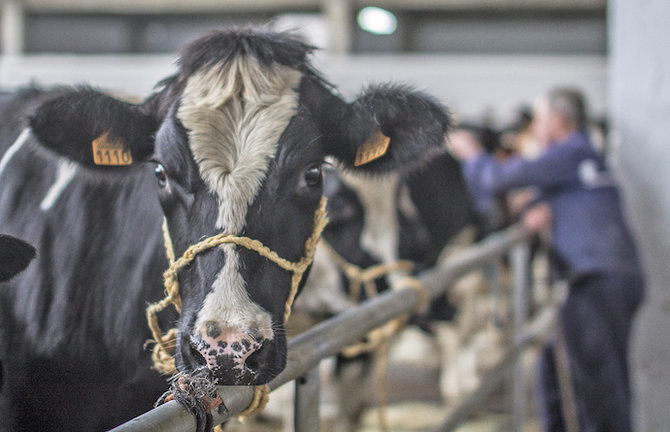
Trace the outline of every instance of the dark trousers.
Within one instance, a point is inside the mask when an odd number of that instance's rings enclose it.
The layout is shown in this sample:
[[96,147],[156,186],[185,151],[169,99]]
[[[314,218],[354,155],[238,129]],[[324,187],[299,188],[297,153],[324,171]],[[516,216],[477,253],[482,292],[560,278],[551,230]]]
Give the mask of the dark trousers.
[[[631,397],[628,364],[629,335],[633,318],[643,298],[644,284],[641,276],[628,276],[605,274],[599,274],[582,278],[571,285],[566,301],[560,311],[561,322],[574,393],[580,432],[631,432]],[[539,408],[545,431],[558,432],[565,431],[561,408],[561,402],[556,371],[554,343],[548,343],[540,358],[539,371]]]

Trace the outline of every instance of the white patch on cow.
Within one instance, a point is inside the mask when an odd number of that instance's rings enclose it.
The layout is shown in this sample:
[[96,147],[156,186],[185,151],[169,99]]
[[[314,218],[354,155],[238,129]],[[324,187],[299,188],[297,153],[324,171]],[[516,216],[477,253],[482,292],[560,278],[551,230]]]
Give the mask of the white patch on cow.
[[298,104],[297,88],[302,74],[294,69],[278,65],[262,66],[253,58],[240,57],[222,66],[216,66],[197,72],[189,79],[185,89],[178,115],[182,123],[189,131],[190,146],[202,177],[208,186],[221,199],[217,227],[231,233],[238,233],[245,227],[246,211],[258,192],[265,177],[270,160],[276,155],[279,138],[296,112]]
[[76,164],[65,159],[59,159],[54,182],[47,192],[40,204],[40,209],[43,211],[47,211],[51,209],[60,196],[75,176],[77,172],[77,168]]
[[245,282],[239,271],[239,258],[234,245],[228,244],[221,246],[226,255],[226,261],[213,284],[212,291],[206,296],[203,306],[199,312],[194,331],[196,335],[203,329],[208,321],[215,321],[223,327],[237,328],[241,331],[256,330],[264,339],[273,340],[272,320],[269,313],[250,299],[245,288]]
[[[378,177],[373,177],[365,175],[359,175],[346,171],[340,171],[342,181],[350,188],[355,191],[364,209],[364,221],[361,239],[361,245],[364,249],[383,262],[390,263],[398,260],[399,234],[399,223],[397,215],[397,193],[400,179],[400,175],[396,173]],[[392,282],[400,276],[393,273],[389,279]]]
[[[231,234],[240,234],[245,226],[248,206],[253,202],[267,174],[269,164],[276,155],[280,137],[297,110],[299,96],[297,90],[302,74],[294,69],[275,64],[268,66],[261,65],[255,58],[239,57],[223,65],[217,65],[194,73],[189,79],[184,90],[178,117],[188,131],[189,144],[201,176],[209,188],[219,198],[219,211],[215,227]],[[245,282],[239,272],[238,256],[234,246],[225,244],[226,261],[203,305],[198,317],[195,332],[206,322],[212,320],[228,326],[258,330],[265,339],[273,339],[270,314],[250,300],[245,288]]]
[[9,147],[0,160],[0,177],[4,170],[14,155],[20,150],[27,140],[31,133],[31,129],[26,127],[17,138],[13,144]]

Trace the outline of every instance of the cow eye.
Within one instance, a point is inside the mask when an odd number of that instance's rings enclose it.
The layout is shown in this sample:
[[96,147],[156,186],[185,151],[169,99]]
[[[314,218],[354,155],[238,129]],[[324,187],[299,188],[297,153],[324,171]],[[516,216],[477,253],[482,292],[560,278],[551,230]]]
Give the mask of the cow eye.
[[322,174],[322,170],[321,165],[316,165],[307,169],[304,174],[305,183],[311,187],[319,186],[322,182],[323,177]]
[[154,170],[154,173],[157,179],[160,186],[165,186],[165,185],[167,181],[167,174],[165,169],[163,165],[159,163],[157,163]]

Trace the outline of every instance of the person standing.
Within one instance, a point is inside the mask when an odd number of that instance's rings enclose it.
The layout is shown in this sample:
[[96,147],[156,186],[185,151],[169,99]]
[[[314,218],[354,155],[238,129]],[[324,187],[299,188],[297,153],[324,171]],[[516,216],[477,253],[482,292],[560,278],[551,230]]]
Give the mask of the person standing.
[[[644,295],[644,278],[634,242],[624,217],[620,195],[603,157],[595,150],[586,133],[585,102],[580,92],[569,88],[557,88],[552,90],[536,104],[532,131],[543,146],[542,154],[531,160],[515,157],[502,161],[485,154],[473,134],[458,130],[450,135],[448,145],[452,154],[463,162],[466,181],[476,200],[486,202],[484,198],[529,186],[536,187],[537,196],[521,216],[523,225],[532,230],[550,229],[552,260],[557,270],[569,283],[568,295],[560,310],[561,323],[573,384],[580,430],[588,432],[614,432],[631,430],[631,396],[628,364],[629,338],[632,322]],[[540,362],[541,409],[544,431],[565,431],[552,356],[552,346],[546,346]]]

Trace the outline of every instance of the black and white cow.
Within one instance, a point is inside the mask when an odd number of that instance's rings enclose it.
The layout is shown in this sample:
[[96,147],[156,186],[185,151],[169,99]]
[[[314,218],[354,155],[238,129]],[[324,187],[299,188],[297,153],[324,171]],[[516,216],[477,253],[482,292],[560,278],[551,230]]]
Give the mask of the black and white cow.
[[[295,331],[342,312],[367,298],[367,290],[361,290],[354,299],[349,291],[350,280],[333,258],[331,249],[347,262],[364,269],[380,264],[391,264],[400,260],[411,260],[416,271],[433,266],[443,250],[455,236],[465,228],[478,223],[461,171],[460,164],[443,149],[421,164],[406,166],[401,170],[373,176],[343,167],[336,161],[324,169],[324,193],[327,197],[330,222],[323,232],[323,238],[330,247],[318,247],[314,265],[303,294],[296,302],[296,313],[290,329]],[[357,430],[359,417],[365,407],[366,387],[370,384],[371,356],[364,354],[353,358],[337,357],[335,382],[339,406],[337,430],[346,431]],[[444,296],[432,303],[426,313],[413,317],[413,322],[428,330],[435,319],[447,320],[452,318],[455,309]],[[375,279],[376,292],[386,291],[397,280],[414,272],[395,271]]]
[[[391,263],[401,260],[413,261],[415,272],[435,265],[441,252],[453,237],[466,227],[473,226],[480,230],[480,221],[476,213],[461,172],[460,164],[445,151],[435,155],[423,164],[383,175],[370,176],[363,173],[352,172],[345,167],[325,169],[324,193],[328,198],[328,210],[330,222],[323,232],[323,237],[333,250],[348,262],[363,269],[382,263]],[[326,251],[318,250],[317,257],[319,266],[315,270],[323,275],[309,279],[314,282],[308,293],[298,300],[297,306],[305,313],[325,315],[339,312],[352,303],[341,300],[348,297],[349,282]],[[375,280],[378,292],[385,290],[397,275],[389,274]]]
[[[383,263],[389,264],[402,260],[413,261],[415,272],[434,266],[445,250],[454,246],[451,241],[471,236],[471,240],[479,238],[496,227],[488,218],[477,213],[463,177],[460,164],[445,149],[423,163],[383,175],[372,176],[349,170],[334,162],[335,167],[325,169],[324,193],[328,198],[329,224],[323,232],[323,237],[334,251],[348,262],[364,269]],[[304,294],[296,303],[296,310],[301,312],[301,322],[312,323],[343,311],[357,303],[348,291],[350,281],[337,265],[328,251],[322,248],[317,250],[314,267]],[[365,387],[369,381],[365,375],[370,371],[369,356],[363,355],[350,361],[341,357],[338,361],[338,379],[340,410],[338,417],[339,430],[354,430],[364,405]],[[412,317],[412,322],[428,332],[433,329],[437,320],[450,322],[463,304],[462,295],[454,305],[446,295],[434,300],[423,314]],[[384,291],[395,281],[409,273],[395,272],[375,279],[377,291]],[[481,137],[487,137],[492,152],[498,143],[487,129],[468,124],[469,130]],[[360,300],[364,300],[367,294],[363,290]]]
[[[330,222],[323,233],[323,237],[337,253],[350,262],[364,268],[383,262],[389,263],[398,260],[411,260],[415,265],[415,272],[435,265],[444,249],[454,237],[466,227],[471,226],[475,228],[475,237],[480,238],[487,233],[500,228],[510,222],[478,213],[463,177],[460,164],[444,149],[422,163],[382,175],[370,176],[365,173],[351,171],[335,162],[338,169],[328,169],[323,193],[329,198],[328,207]],[[499,147],[494,131],[488,128],[468,124],[458,126],[469,130],[486,141],[488,153],[496,151]],[[388,285],[380,280],[377,285],[382,288]]]
[[[40,251],[35,263],[13,281],[0,286],[0,354],[5,380],[0,397],[1,430],[103,430],[148,409],[166,387],[165,378],[151,370],[150,354],[142,347],[150,337],[144,318],[145,305],[162,297],[161,272],[167,267],[160,226],[165,216],[177,256],[202,238],[224,232],[257,239],[292,262],[301,259],[322,194],[322,163],[328,155],[353,171],[383,174],[420,162],[442,146],[449,121],[442,106],[426,95],[395,85],[370,86],[352,104],[341,100],[310,66],[307,58],[312,48],[285,34],[248,29],[215,32],[186,46],[179,56],[177,73],[161,82],[157,92],[136,106],[90,88],[31,89],[0,99],[0,230],[35,243]],[[181,316],[163,316],[162,327],[178,324],[176,366],[184,375],[204,372],[218,384],[253,385],[267,383],[285,367],[286,345],[283,317],[292,275],[249,249],[225,244],[201,254],[178,274],[183,305]],[[391,139],[375,160],[361,160],[360,147],[379,132]],[[93,148],[93,141],[104,142],[110,152]],[[240,352],[223,349],[235,345]]]

